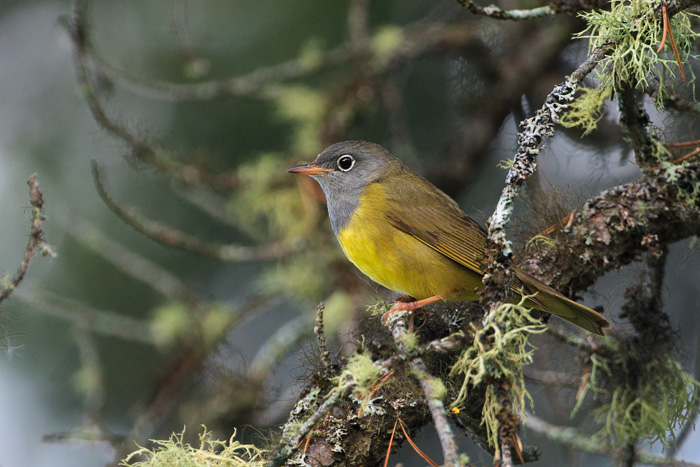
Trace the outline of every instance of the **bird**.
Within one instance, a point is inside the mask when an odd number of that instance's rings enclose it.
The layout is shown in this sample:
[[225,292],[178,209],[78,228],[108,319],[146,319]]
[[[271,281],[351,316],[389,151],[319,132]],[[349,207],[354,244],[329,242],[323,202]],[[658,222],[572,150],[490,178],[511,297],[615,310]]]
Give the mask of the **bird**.
[[[377,283],[402,295],[386,315],[399,310],[411,311],[441,300],[478,301],[478,292],[483,289],[484,263],[487,235],[484,228],[462,211],[455,201],[427,180],[410,169],[383,147],[374,143],[357,140],[336,143],[323,150],[313,162],[288,169],[288,173],[309,175],[319,183],[325,195],[332,229],[346,257],[363,273]],[[550,313],[594,334],[602,335],[610,323],[599,313],[568,298],[551,287],[516,268],[510,291],[527,296],[526,306]]]

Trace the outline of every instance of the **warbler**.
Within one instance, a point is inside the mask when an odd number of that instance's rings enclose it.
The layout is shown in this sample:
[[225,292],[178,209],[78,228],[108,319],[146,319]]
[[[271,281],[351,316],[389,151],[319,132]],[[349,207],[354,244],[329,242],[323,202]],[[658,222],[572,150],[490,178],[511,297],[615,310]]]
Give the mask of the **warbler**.
[[[287,172],[309,175],[318,181],[326,197],[331,226],[346,257],[361,271],[380,285],[405,295],[396,302],[390,311],[413,310],[440,300],[478,301],[478,291],[483,290],[484,258],[487,234],[479,224],[463,212],[455,201],[428,181],[411,170],[380,145],[364,141],[346,141],[329,146],[311,163],[290,168]],[[512,296],[534,295],[526,300],[526,306],[550,313],[599,336],[611,324],[597,312],[566,297],[552,288],[522,271],[515,269],[515,277],[511,284]]]

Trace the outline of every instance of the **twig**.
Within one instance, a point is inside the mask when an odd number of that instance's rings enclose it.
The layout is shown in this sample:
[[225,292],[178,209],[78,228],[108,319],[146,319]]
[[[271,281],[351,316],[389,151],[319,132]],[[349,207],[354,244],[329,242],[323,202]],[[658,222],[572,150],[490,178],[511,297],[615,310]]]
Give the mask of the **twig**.
[[316,317],[314,329],[314,332],[317,336],[319,344],[319,349],[321,353],[321,359],[327,374],[331,371],[331,366],[330,355],[326,343],[326,338],[324,330],[324,320],[323,322],[325,308],[325,304],[321,301],[316,308]]
[[35,254],[37,249],[42,252],[43,256],[53,256],[54,254],[50,247],[45,243],[44,234],[41,223],[46,219],[43,213],[45,205],[42,192],[40,190],[37,181],[37,174],[32,174],[26,183],[30,186],[31,226],[29,238],[22,260],[18,269],[11,279],[0,290],[0,303],[11,296],[16,288],[23,280],[27,271],[31,260]]
[[107,190],[102,172],[96,161],[92,160],[91,164],[94,183],[99,195],[108,208],[127,224],[140,233],[163,246],[182,250],[227,262],[240,262],[276,259],[284,254],[279,244],[274,244],[251,247],[229,244],[221,244],[203,241],[193,236],[178,230],[143,217],[135,208],[122,206],[122,203],[112,197]]

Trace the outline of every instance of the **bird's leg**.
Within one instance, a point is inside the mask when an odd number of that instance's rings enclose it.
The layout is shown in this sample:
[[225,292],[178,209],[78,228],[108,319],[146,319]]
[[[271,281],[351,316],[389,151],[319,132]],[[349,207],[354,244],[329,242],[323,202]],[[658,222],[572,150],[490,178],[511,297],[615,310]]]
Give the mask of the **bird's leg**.
[[413,311],[422,307],[453,296],[461,293],[463,289],[455,289],[448,292],[423,299],[414,301],[407,301],[411,298],[406,296],[398,298],[390,310],[383,314],[381,319],[383,322],[393,313],[399,311]]

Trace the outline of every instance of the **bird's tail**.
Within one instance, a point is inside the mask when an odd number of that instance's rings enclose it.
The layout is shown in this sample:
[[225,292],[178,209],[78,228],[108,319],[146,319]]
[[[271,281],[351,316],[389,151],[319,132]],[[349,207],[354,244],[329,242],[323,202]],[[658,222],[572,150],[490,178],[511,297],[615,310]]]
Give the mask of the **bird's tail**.
[[564,296],[551,287],[530,276],[522,271],[516,270],[516,275],[520,281],[524,284],[530,293],[537,293],[532,301],[536,304],[535,308],[540,308],[577,326],[590,332],[600,335],[604,335],[604,329],[610,327],[610,323],[601,315],[595,311]]

